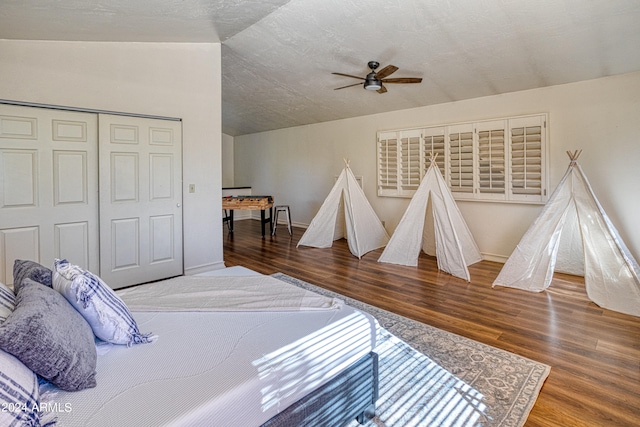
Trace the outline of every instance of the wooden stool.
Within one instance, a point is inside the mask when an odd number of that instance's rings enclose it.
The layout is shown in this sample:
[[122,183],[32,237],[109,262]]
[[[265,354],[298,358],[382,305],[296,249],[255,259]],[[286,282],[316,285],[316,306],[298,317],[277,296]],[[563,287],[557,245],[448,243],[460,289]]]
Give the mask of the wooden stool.
[[273,228],[272,235],[275,235],[278,221],[278,216],[279,212],[283,212],[286,214],[286,218],[288,230],[290,235],[292,235],[292,228],[290,216],[290,210],[288,205],[280,205],[278,206],[274,206],[274,215]]

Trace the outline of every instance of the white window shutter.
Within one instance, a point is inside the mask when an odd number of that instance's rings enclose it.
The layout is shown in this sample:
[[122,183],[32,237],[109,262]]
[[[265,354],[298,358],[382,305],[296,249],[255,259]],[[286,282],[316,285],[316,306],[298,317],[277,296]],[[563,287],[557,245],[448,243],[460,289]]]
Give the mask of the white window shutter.
[[507,125],[505,119],[500,121],[482,122],[478,123],[476,129],[478,141],[477,145],[478,147],[478,198],[497,200],[504,200],[507,198],[506,189],[507,173],[506,156],[507,151],[506,144],[506,135]]
[[510,119],[510,155],[511,175],[510,188],[512,200],[539,202],[546,201],[546,181],[544,159],[545,161],[546,137],[546,120],[543,115]]
[[402,131],[400,135],[400,189],[402,195],[411,196],[419,186],[421,177],[421,130],[414,130],[412,131]]
[[448,170],[448,181],[452,193],[460,198],[472,198],[474,190],[473,131],[473,124],[448,126],[449,161]]
[[436,159],[436,163],[444,177],[447,172],[445,168],[446,160],[445,130],[444,127],[434,127],[432,128],[427,128],[423,130],[423,162],[422,175],[423,177],[430,164],[430,155],[437,155]]
[[419,185],[430,164],[430,156],[437,154],[436,162],[456,199],[491,201],[505,201],[525,203],[544,203],[547,199],[548,174],[546,161],[548,148],[547,114],[539,114],[529,116],[509,117],[490,120],[429,127],[417,129],[378,132],[378,196],[412,197]]
[[383,196],[398,196],[399,159],[398,158],[398,132],[381,132],[378,136],[378,195]]

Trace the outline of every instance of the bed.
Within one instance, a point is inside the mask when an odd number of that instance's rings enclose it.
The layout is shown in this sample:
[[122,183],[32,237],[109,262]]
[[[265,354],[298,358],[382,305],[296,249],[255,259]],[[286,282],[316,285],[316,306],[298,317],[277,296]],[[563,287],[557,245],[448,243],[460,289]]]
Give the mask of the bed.
[[[159,337],[154,342],[127,346],[96,341],[97,361],[95,380],[98,385],[79,391],[65,391],[48,383],[40,385],[41,419],[46,420],[56,417],[58,426],[203,426],[340,426],[357,419],[362,423],[373,415],[378,394],[377,356],[373,350],[376,344],[377,322],[369,315],[338,302],[330,308],[279,311],[277,307],[259,311],[224,308],[217,311],[207,307],[195,307],[182,299],[163,306],[157,290],[174,288],[174,282],[161,282],[118,291],[118,295],[130,308],[140,330],[152,332]],[[232,287],[239,281],[248,282],[258,277],[276,280],[241,267],[234,267],[203,275],[195,279],[199,286],[206,281],[220,287],[223,282]],[[189,311],[183,311],[179,304],[187,304]],[[207,298],[197,297],[197,304]]]

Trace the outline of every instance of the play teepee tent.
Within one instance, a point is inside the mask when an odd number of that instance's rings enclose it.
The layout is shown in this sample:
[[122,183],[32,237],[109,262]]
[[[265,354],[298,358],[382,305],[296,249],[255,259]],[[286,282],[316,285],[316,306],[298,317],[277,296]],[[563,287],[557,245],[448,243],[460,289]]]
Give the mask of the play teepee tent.
[[437,257],[438,268],[453,275],[471,281],[467,266],[480,261],[482,257],[475,242],[432,155],[430,165],[418,188],[390,240],[378,261],[403,265],[416,266],[421,249],[428,254]]
[[370,251],[385,246],[389,240],[387,232],[368,201],[351,170],[346,159],[345,166],[332,189],[297,245],[325,248],[332,246],[334,240],[346,238],[351,253],[359,258]]
[[541,213],[525,234],[495,280],[493,286],[504,286],[539,292],[549,287],[554,271],[584,276],[586,291],[589,298],[599,306],[624,313],[640,316],[640,268],[622,240],[618,232],[597,200],[589,183],[577,161],[580,151],[568,154],[571,161],[567,171]]

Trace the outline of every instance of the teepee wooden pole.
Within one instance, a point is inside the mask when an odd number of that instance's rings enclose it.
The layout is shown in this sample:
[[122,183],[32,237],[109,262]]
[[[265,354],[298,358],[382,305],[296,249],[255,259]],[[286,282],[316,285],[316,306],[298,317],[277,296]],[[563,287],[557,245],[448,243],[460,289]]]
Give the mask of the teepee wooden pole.
[[582,150],[575,150],[573,153],[569,151],[566,152],[569,157],[571,161],[575,162],[581,154],[582,152]]

